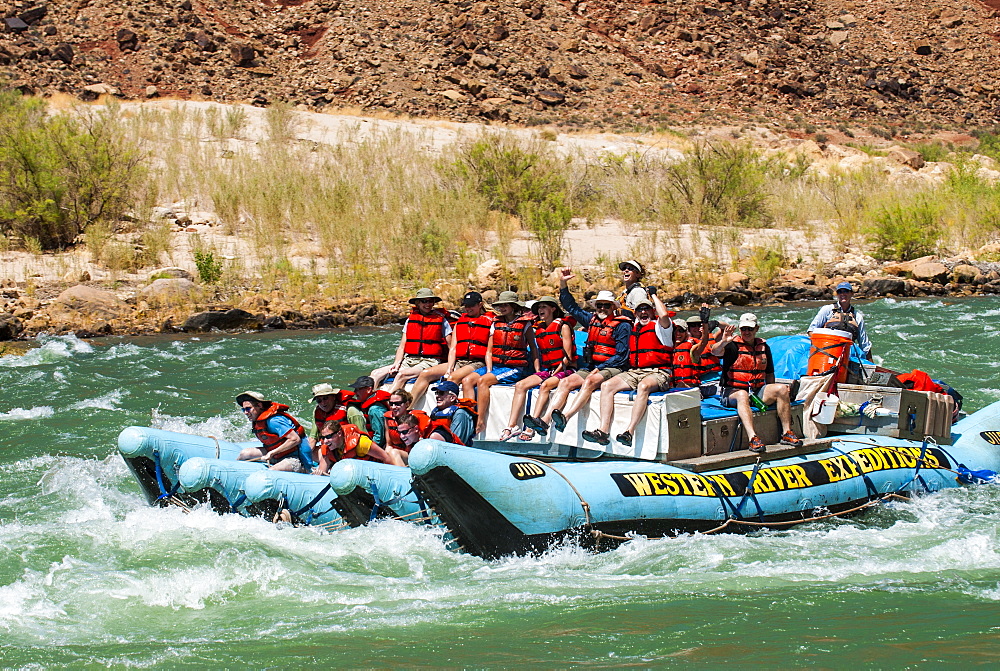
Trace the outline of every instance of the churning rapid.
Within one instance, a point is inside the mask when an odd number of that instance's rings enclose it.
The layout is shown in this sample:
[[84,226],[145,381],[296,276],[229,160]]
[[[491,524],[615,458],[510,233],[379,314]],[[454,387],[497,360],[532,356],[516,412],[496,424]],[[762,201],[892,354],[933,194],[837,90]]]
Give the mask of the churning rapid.
[[[149,508],[114,445],[121,428],[136,424],[242,440],[249,438],[247,423],[232,401],[236,392],[253,387],[307,417],[312,383],[344,384],[392,357],[399,330],[387,330],[83,342],[71,337],[50,338],[26,355],[0,357],[0,433],[0,665],[228,666],[307,665],[370,666],[661,665],[672,661],[748,665],[899,666],[924,662],[1000,660],[1000,642],[993,628],[1000,614],[1000,486],[955,489],[879,508],[859,518],[810,524],[784,531],[632,541],[609,553],[591,554],[573,546],[554,547],[543,556],[488,561],[448,551],[433,530],[393,520],[332,534],[208,511]],[[922,369],[958,388],[971,412],[1000,398],[1000,299],[878,301],[864,307],[877,358],[896,370]],[[804,332],[816,307],[759,309],[764,337]]]

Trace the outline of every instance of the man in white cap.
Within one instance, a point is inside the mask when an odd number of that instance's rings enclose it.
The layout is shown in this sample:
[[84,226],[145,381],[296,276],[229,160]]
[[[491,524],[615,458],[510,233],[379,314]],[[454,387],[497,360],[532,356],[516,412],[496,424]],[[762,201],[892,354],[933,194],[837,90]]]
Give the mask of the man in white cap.
[[392,364],[370,372],[377,389],[386,377],[396,375],[391,390],[402,389],[406,383],[415,378],[424,370],[441,364],[447,361],[452,333],[451,319],[449,314],[434,306],[442,300],[427,288],[421,288],[409,302],[413,307],[404,325],[401,339]]
[[[614,395],[620,391],[633,390],[637,391],[628,429],[615,438],[624,445],[631,445],[633,432],[645,414],[649,393],[670,389],[672,376],[672,355],[680,320],[676,324],[671,320],[672,314],[654,293],[651,301],[643,299],[636,304],[635,315],[629,346],[629,370],[612,378],[601,387],[600,428],[583,431],[582,435],[585,440],[603,445],[611,443],[609,433],[614,417]],[[686,338],[686,325],[683,330]]]
[[[629,336],[631,332],[631,320],[619,314],[620,306],[612,291],[602,290],[588,303],[593,312],[579,308],[567,285],[575,276],[569,267],[560,268],[560,305],[587,330],[587,342],[576,373],[563,378],[552,395],[549,409],[544,416],[536,417],[526,415],[521,419],[525,425],[544,435],[548,431],[550,424],[558,431],[564,430],[567,422],[590,398],[593,392],[608,380],[622,372],[627,366]],[[576,389],[580,390],[571,409],[564,414],[562,410],[568,401],[570,392]]]
[[629,310],[633,311],[640,300],[650,300],[650,295],[641,283],[641,281],[645,274],[645,269],[636,259],[621,261],[618,266],[622,274],[624,289],[618,300],[620,304]]
[[835,288],[835,302],[822,306],[806,331],[811,334],[815,329],[823,328],[844,331],[851,334],[867,360],[872,361],[872,344],[866,331],[863,313],[851,304],[853,293],[853,285],[847,281],[841,281]]
[[722,338],[712,347],[712,354],[722,357],[722,401],[724,406],[736,409],[749,438],[749,451],[763,453],[766,447],[754,428],[751,394],[755,395],[766,405],[776,404],[778,416],[782,425],[783,434],[779,443],[794,446],[802,445],[802,440],[792,431],[789,386],[775,383],[773,358],[769,347],[764,339],[756,337],[759,327],[756,315],[744,312],[736,326],[730,324],[725,327]]

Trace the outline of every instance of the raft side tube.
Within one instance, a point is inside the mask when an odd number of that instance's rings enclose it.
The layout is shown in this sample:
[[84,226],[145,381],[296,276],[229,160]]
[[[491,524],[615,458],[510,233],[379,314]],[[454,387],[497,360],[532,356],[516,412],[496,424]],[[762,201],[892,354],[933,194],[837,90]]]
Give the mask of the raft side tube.
[[334,529],[346,524],[334,506],[338,495],[330,488],[328,478],[309,474],[286,472],[263,468],[247,476],[243,484],[243,490],[249,501],[265,510],[288,509],[299,522],[310,525],[322,525]]
[[377,497],[378,505],[375,517],[397,517],[418,522],[423,516],[418,499],[412,488],[411,473],[409,468],[356,459],[345,459],[338,462],[331,468],[329,479],[331,486],[338,495],[336,504],[342,515],[354,526],[365,524],[371,520]]
[[159,451],[162,457],[163,452],[169,450],[181,450],[187,458],[196,457],[216,458],[217,449],[219,459],[235,461],[241,450],[247,447],[255,447],[260,445],[259,441],[248,441],[237,443],[214,438],[145,427],[131,426],[121,431],[118,437],[118,448],[123,457],[127,458],[140,456],[152,458],[154,451]]
[[234,461],[194,457],[185,461],[178,470],[178,476],[181,486],[185,492],[193,494],[200,492],[208,491],[215,495],[210,497],[210,502],[215,512],[224,513],[235,512],[246,515],[250,503],[244,494],[243,483],[249,475],[262,469],[264,465],[256,462]]

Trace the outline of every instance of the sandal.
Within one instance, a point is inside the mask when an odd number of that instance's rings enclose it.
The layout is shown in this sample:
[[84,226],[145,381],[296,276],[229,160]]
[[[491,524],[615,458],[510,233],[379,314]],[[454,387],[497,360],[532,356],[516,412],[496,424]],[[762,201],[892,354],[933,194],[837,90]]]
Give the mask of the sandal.
[[525,426],[535,430],[541,435],[545,435],[549,429],[549,425],[544,421],[539,418],[535,418],[529,415],[524,415],[522,421]]
[[567,419],[561,410],[556,409],[552,411],[550,418],[553,426],[555,430],[560,432],[564,430],[567,423]]
[[532,441],[535,437],[535,431],[530,428],[526,428],[518,435],[518,440],[525,442]]
[[589,442],[594,442],[606,446],[610,443],[610,435],[599,429],[596,429],[592,431],[582,431],[582,437]]
[[517,427],[506,427],[500,434],[498,440],[501,442],[506,442],[511,438],[515,431]]
[[616,441],[623,445],[628,446],[632,446],[633,436],[631,432],[627,431],[621,433],[616,436]]

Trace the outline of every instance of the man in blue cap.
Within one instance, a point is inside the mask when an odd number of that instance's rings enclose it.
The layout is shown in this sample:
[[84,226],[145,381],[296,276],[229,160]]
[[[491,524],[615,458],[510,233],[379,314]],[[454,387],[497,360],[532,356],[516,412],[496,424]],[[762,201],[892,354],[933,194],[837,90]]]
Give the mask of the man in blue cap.
[[823,305],[809,326],[807,333],[819,328],[838,330],[850,333],[868,360],[872,361],[872,345],[866,331],[863,313],[852,305],[853,288],[850,282],[844,281],[838,284],[835,289],[836,300],[833,304]]
[[449,429],[464,445],[471,445],[471,441],[474,434],[477,416],[475,400],[469,399],[458,399],[459,387],[454,381],[446,380],[438,383],[433,389],[436,403],[436,407],[430,413],[431,424],[436,426],[442,425]]

